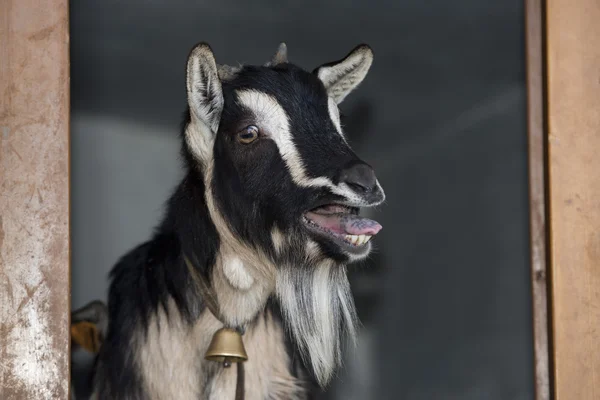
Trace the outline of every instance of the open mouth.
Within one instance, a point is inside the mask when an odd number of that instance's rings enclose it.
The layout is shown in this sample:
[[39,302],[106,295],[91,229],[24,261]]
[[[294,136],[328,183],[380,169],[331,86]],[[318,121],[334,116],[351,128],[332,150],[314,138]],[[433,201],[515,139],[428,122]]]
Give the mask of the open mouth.
[[339,243],[343,243],[345,247],[356,248],[366,248],[371,238],[383,228],[378,222],[359,216],[359,208],[337,204],[327,204],[310,210],[304,213],[303,219],[307,227],[312,231],[323,236],[327,236]]

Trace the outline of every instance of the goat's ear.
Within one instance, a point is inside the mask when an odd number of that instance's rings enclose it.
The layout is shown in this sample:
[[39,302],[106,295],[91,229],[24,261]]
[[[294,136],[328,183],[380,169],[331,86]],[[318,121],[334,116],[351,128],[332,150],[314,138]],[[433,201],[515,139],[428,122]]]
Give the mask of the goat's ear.
[[71,316],[71,334],[72,342],[90,352],[97,353],[107,332],[108,320],[108,311],[107,307],[102,301],[95,300],[76,310],[72,311]]
[[200,43],[193,48],[188,59],[186,80],[188,103],[191,115],[196,121],[204,123],[211,130],[213,134],[217,132],[224,103],[221,83],[219,77],[217,65],[212,51],[209,45],[205,43]]
[[71,324],[71,337],[73,342],[87,351],[93,353],[98,353],[101,345],[101,337],[98,328],[94,323],[86,321],[82,321]]
[[360,84],[367,74],[373,61],[373,53],[370,47],[366,44],[362,44],[353,49],[346,57],[341,60],[325,64],[317,68],[314,72],[323,83],[330,97],[338,104],[342,102],[348,94],[356,88]]

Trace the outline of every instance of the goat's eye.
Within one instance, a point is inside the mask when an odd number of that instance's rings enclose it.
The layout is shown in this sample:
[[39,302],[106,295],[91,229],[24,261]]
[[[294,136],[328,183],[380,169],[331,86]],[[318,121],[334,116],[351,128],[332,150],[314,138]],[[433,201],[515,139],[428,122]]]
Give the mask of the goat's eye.
[[244,144],[248,144],[252,142],[257,139],[259,135],[259,128],[253,125],[251,125],[241,130],[238,134],[238,141]]

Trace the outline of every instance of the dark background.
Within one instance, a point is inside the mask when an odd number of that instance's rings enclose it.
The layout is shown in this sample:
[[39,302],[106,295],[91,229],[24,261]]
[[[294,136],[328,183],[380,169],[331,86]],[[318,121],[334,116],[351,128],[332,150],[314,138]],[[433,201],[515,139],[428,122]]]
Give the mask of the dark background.
[[[311,70],[322,63],[341,58],[356,45],[366,41],[375,51],[375,62],[365,82],[341,106],[350,140],[357,153],[374,166],[389,200],[372,215],[385,227],[375,240],[378,250],[369,262],[353,268],[351,278],[363,327],[358,350],[347,355],[345,366],[331,392],[331,399],[420,399],[509,400],[533,399],[533,370],[528,255],[525,85],[522,1],[439,0],[365,1],[211,1],[156,0],[100,1],[81,0],[71,2],[72,121],[72,301],[75,308],[95,299],[106,300],[107,273],[119,256],[148,236],[161,215],[163,203],[181,175],[178,157],[178,128],[185,105],[184,68],[188,52],[197,41],[210,42],[219,63],[265,63],[282,40],[288,44],[290,61]],[[73,372],[79,377],[80,364],[76,361]]]

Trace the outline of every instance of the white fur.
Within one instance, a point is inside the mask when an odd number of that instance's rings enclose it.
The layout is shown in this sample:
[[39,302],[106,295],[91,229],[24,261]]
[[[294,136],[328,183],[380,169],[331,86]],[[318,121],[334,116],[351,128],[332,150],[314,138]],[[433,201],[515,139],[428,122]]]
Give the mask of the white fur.
[[215,135],[208,126],[203,121],[195,119],[186,127],[185,134],[185,138],[193,155],[200,163],[204,165],[208,159],[212,157],[212,151],[215,139]]
[[311,239],[307,239],[305,247],[306,251],[306,259],[309,263],[317,259],[317,258],[320,254],[319,247],[317,243],[313,240]]
[[[274,399],[279,400],[297,400],[305,398],[305,387],[302,381],[290,375],[288,369],[289,357],[284,346],[285,339],[282,327],[276,323],[269,312],[264,317],[257,319],[256,323],[246,333],[243,338],[245,346],[249,359],[244,365],[245,371],[245,400],[254,400]],[[231,368],[225,369],[219,366],[218,371],[206,390],[207,398],[212,400],[231,399],[235,397],[236,378],[237,368]]]
[[205,312],[195,325],[202,328],[202,335],[195,334],[195,329],[187,325],[179,313],[172,300],[168,303],[169,311],[169,316],[161,309],[151,318],[146,336],[140,331],[137,341],[139,348],[137,355],[145,390],[149,395],[149,400],[178,399],[196,399],[201,398],[202,389],[201,384],[205,379],[204,371],[198,368],[198,362],[208,347],[212,335],[221,325],[213,318],[208,318]]
[[356,313],[345,268],[327,261],[320,265],[302,266],[286,266],[281,269],[277,277],[276,293],[281,305],[285,321],[305,361],[311,365],[317,379],[321,385],[326,385],[331,379],[336,368],[340,362],[340,346],[343,333],[340,329],[340,323],[345,323],[345,333],[350,336],[353,342],[356,331]]
[[278,226],[274,226],[272,229],[271,234],[272,241],[276,252],[279,254],[282,250],[285,243],[285,237],[283,233],[276,227]]
[[254,279],[247,269],[242,261],[238,257],[232,256],[227,260],[223,262],[223,270],[225,275],[230,283],[236,288],[242,290],[247,290],[251,288],[254,283]]
[[[334,311],[331,302],[331,296],[330,291],[332,287],[330,280],[331,265],[317,268],[314,272],[313,277],[312,288],[314,292],[312,306],[314,315],[321,315],[315,322],[318,327],[314,333],[315,337],[311,337],[311,341],[318,342],[322,348],[319,354],[322,358],[318,362],[323,366],[327,365],[331,360],[340,357],[340,350],[339,345],[334,342],[339,334],[335,328],[331,321],[335,321],[333,314]],[[313,366],[317,363],[311,359]]]
[[334,99],[330,97],[328,99],[328,109],[330,118],[336,128],[338,133],[344,138],[345,138],[345,136],[342,130],[340,116],[338,107]]
[[[172,301],[169,301],[169,316],[161,309],[151,320],[146,338],[140,331],[138,341],[139,351],[137,360],[145,387],[150,400],[190,400],[203,399],[210,400],[233,399],[235,394],[237,367],[224,368],[222,364],[205,360],[204,356],[214,333],[223,325],[206,309],[197,322],[191,327],[182,318]],[[245,348],[249,358],[245,365],[245,400],[263,400],[267,398],[283,400],[304,398],[304,383],[290,375],[288,370],[289,358],[284,346],[285,339],[282,328],[268,312],[263,318],[259,318],[243,337]]]
[[[269,296],[273,293],[275,279],[271,276],[263,276],[260,271],[264,268],[265,263],[251,265],[249,259],[255,259],[255,256],[248,257],[250,253],[241,244],[237,247],[240,251],[233,252],[227,249],[226,245],[222,246],[213,269],[212,278],[212,283],[219,307],[221,318],[231,326],[243,326],[252,320],[258,313],[262,312]],[[240,282],[232,281],[231,277],[227,276],[228,265],[232,263],[232,259],[239,266],[243,264],[245,280],[242,282],[247,285],[243,288],[239,287]]]

